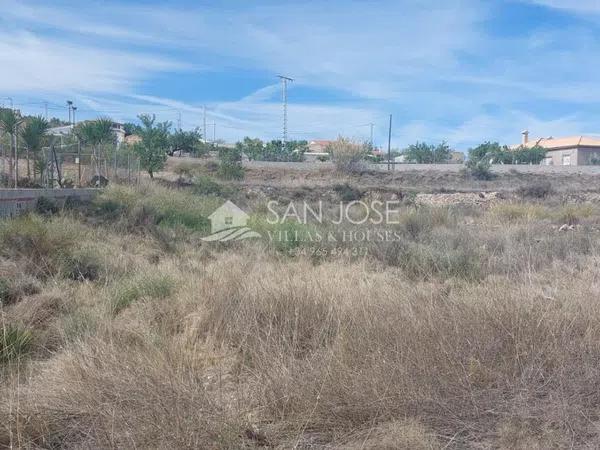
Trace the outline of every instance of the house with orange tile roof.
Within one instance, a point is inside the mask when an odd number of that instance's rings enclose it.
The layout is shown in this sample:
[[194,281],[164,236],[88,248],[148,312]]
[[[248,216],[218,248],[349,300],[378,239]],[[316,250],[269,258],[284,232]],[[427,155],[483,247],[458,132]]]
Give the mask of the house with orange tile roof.
[[583,136],[573,136],[556,138],[552,137],[533,139],[529,139],[529,131],[526,130],[521,133],[523,137],[521,144],[509,147],[515,149],[521,147],[532,148],[536,146],[542,147],[547,151],[546,156],[541,164],[550,165],[571,165],[571,166],[600,164],[600,138]]

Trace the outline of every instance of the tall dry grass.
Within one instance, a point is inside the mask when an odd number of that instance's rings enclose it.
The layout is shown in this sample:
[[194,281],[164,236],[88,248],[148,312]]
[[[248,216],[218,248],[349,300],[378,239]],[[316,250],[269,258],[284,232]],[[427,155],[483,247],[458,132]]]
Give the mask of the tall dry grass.
[[[125,227],[147,192],[109,190],[100,202],[112,201],[119,213],[112,224],[102,212],[33,220],[26,228],[7,223],[21,233],[0,233],[6,244],[0,259],[0,276],[17,295],[0,307],[1,324],[26,336],[26,345],[0,362],[0,446],[11,448],[305,448],[371,449],[504,448],[508,449],[595,448],[600,445],[600,303],[595,209],[573,208],[567,211],[579,217],[579,229],[559,233],[555,218],[563,213],[522,215],[516,220],[500,209],[471,214],[463,209],[408,209],[397,229],[403,241],[371,246],[369,256],[327,258],[293,257],[259,241],[210,247],[197,239],[198,228],[187,227],[187,234],[172,235],[173,245],[166,250],[156,235]],[[65,229],[87,236],[99,277],[73,277],[53,251],[53,242],[63,255],[75,255],[79,245],[62,238]],[[17,290],[16,274],[23,270],[36,291]],[[166,202],[171,191],[154,187],[151,195]],[[38,270],[31,255],[43,255],[47,270]],[[156,225],[168,232],[182,223],[168,221]]]

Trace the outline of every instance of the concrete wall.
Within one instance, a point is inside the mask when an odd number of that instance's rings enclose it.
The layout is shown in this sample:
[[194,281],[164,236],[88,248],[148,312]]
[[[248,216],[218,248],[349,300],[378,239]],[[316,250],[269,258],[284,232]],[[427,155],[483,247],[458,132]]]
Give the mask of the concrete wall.
[[[514,171],[519,173],[548,174],[556,173],[559,174],[600,174],[600,166],[581,166],[573,165],[569,166],[555,165],[550,166],[542,165],[497,165],[492,165],[491,170],[496,173],[507,173]],[[284,170],[288,169],[302,171],[329,170],[334,170],[334,165],[330,162],[277,162],[255,161],[249,161],[243,163],[245,167],[252,168],[267,168]],[[424,171],[447,172],[458,172],[464,168],[464,164],[395,164],[392,169],[397,172]],[[369,164],[367,167],[372,170],[387,171],[387,163]],[[576,152],[573,158],[577,157]]]
[[54,201],[57,205],[62,206],[68,197],[74,197],[80,200],[85,201],[93,199],[99,191],[98,189],[0,189],[0,217],[4,218],[8,217],[12,217],[34,209],[36,205],[38,198],[45,197]]

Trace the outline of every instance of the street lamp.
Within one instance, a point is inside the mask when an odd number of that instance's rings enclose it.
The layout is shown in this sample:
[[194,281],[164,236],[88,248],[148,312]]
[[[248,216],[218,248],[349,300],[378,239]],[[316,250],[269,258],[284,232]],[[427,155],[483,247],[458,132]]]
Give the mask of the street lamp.
[[73,101],[67,100],[68,109],[69,115],[69,124],[72,125],[72,118],[71,113],[72,109]]

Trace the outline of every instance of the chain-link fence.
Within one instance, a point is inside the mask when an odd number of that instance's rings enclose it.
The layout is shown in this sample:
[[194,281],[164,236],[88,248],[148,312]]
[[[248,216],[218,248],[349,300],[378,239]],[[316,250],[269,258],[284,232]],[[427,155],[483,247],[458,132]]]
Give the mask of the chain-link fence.
[[59,142],[43,148],[35,153],[29,152],[17,144],[16,158],[13,145],[0,139],[0,186],[6,188],[12,187],[53,188],[104,186],[111,182],[130,183],[138,183],[140,176],[140,161],[128,146],[106,146],[99,148],[82,147],[78,142]]

